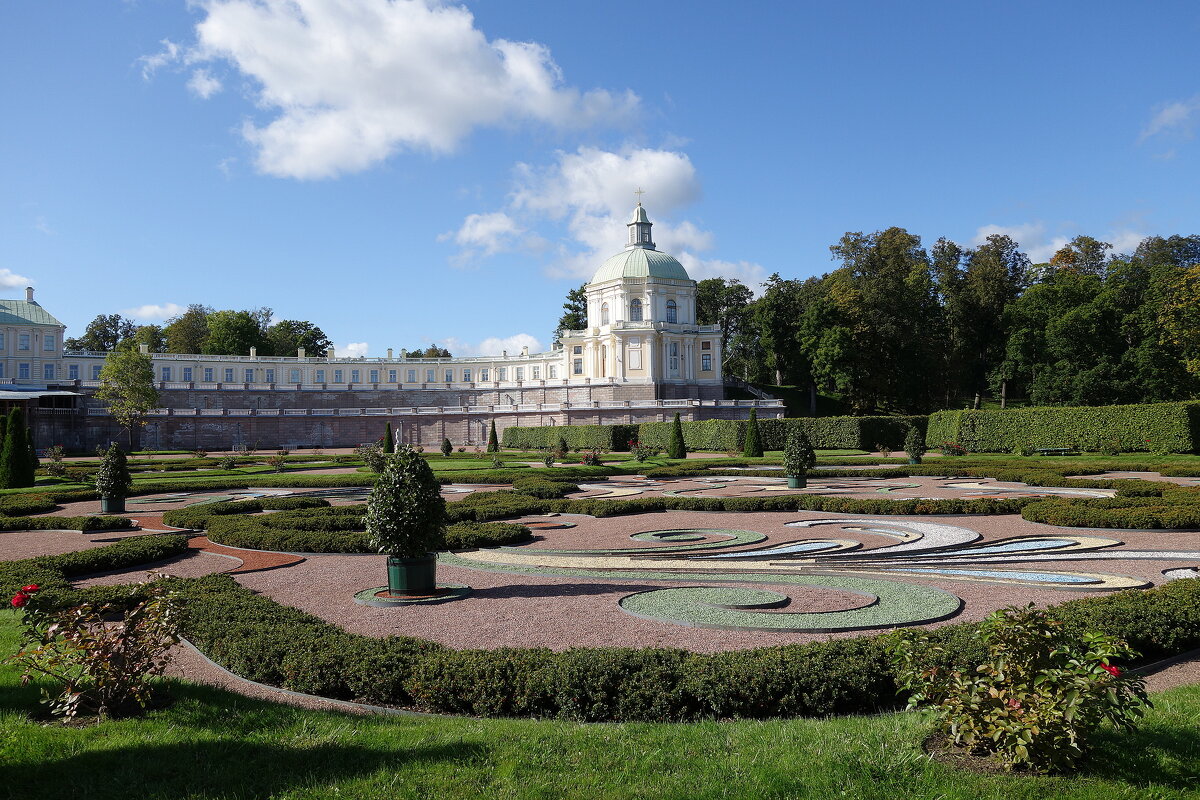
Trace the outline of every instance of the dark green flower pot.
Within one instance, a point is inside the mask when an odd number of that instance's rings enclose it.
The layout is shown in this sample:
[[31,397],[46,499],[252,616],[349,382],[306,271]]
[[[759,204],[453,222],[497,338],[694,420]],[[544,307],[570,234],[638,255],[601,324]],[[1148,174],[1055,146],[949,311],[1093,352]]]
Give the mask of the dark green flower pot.
[[807,488],[807,481],[806,476],[788,476],[788,488]]
[[432,594],[436,589],[436,554],[430,552],[424,556],[415,558],[399,558],[389,555],[387,559],[388,581],[388,593],[394,595],[408,594],[417,595]]
[[917,457],[909,456],[908,461],[909,465],[921,464],[921,457]]
[[125,497],[113,498],[107,498],[101,497],[101,513],[122,513],[126,511]]

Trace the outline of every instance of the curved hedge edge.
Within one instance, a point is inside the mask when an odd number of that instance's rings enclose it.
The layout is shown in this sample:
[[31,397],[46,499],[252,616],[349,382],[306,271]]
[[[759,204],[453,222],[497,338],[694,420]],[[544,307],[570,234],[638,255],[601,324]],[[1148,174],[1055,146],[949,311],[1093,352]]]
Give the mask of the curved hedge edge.
[[[666,648],[575,648],[557,653],[544,648],[501,648],[494,650],[454,650],[435,643],[403,636],[380,639],[357,635],[242,587],[226,575],[174,580],[183,600],[182,630],[206,655],[242,677],[310,695],[471,715],[557,718],[584,721],[685,721],[707,719],[787,717],[880,712],[900,705],[888,654],[895,632],[817,642],[706,654]],[[1071,632],[1100,631],[1128,640],[1147,663],[1200,646],[1200,579],[1183,579],[1159,587],[1068,601],[1049,607]],[[928,630],[933,643],[945,647],[944,655],[928,654],[928,666],[965,667],[978,662],[983,650],[973,635],[979,623],[959,623]]]
[[67,530],[84,532],[97,531],[131,530],[136,529],[131,519],[125,517],[75,516],[61,517],[0,517],[0,531],[8,532],[40,530],[44,531]]

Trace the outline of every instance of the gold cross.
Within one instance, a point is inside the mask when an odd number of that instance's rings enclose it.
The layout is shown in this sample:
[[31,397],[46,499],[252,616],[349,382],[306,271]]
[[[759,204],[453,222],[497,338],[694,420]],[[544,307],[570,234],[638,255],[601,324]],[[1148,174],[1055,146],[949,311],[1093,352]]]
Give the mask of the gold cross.
[[639,206],[640,204],[640,196],[645,193],[644,191],[640,189],[640,187],[634,192],[638,199],[637,200]]

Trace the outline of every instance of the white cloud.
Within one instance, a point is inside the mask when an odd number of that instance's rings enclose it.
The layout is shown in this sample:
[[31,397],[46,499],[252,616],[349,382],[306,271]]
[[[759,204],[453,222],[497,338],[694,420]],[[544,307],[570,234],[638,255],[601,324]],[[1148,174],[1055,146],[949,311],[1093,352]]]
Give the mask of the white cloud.
[[503,212],[469,214],[457,231],[443,234],[438,237],[439,241],[453,240],[460,248],[460,252],[455,261],[460,265],[478,258],[490,256],[513,247],[518,237],[525,232],[509,215]]
[[41,233],[48,235],[54,235],[55,232],[44,216],[38,216],[35,221],[34,228]]
[[207,99],[222,89],[222,82],[205,69],[196,69],[192,73],[187,85],[190,90],[202,99]]
[[[1070,242],[1072,236],[1062,235],[1049,235],[1043,222],[1034,222],[1011,226],[1005,226],[990,224],[978,228],[975,236],[971,241],[971,247],[977,247],[985,242],[987,237],[993,234],[1003,234],[1013,239],[1035,264],[1048,262],[1057,251]],[[1101,241],[1110,243],[1113,247],[1111,252],[1115,254],[1132,253],[1148,234],[1126,228],[1111,231],[1106,235],[1096,237]]]
[[6,268],[0,268],[0,288],[5,289],[22,288],[31,286],[35,283],[32,278],[17,274]]
[[1174,135],[1180,138],[1188,139],[1192,137],[1195,125],[1193,117],[1200,108],[1200,94],[1187,100],[1161,104],[1141,132],[1137,142],[1141,143],[1152,137],[1163,134]]
[[164,320],[182,314],[187,308],[178,304],[169,302],[162,304],[148,304],[120,311],[124,315],[141,321]]
[[350,342],[343,345],[335,345],[334,349],[336,357],[343,358],[352,358],[365,357],[368,352],[368,342]]
[[402,148],[447,153],[476,128],[534,122],[568,129],[624,121],[637,108],[638,98],[631,92],[581,91],[566,84],[548,49],[539,43],[487,39],[466,7],[430,0],[196,0],[205,17],[196,25],[196,42],[183,54],[173,42],[164,41],[164,52],[141,59],[145,76],[167,63],[227,63],[254,83],[258,106],[275,117],[267,123],[245,122],[242,135],[258,149],[258,170],[276,176],[312,179],[368,169]]
[[455,356],[499,356],[506,351],[511,355],[518,355],[523,347],[528,346],[530,353],[542,352],[544,348],[541,342],[530,334],[520,333],[507,337],[489,337],[478,343],[471,343],[456,337],[450,337],[436,342],[437,345],[448,350]]
[[[555,222],[566,225],[567,239],[559,247],[547,272],[553,277],[590,278],[603,259],[619,250],[627,238],[626,227],[636,200],[633,189],[646,186],[645,205],[652,211],[653,233],[657,249],[677,256],[695,279],[718,276],[736,277],[755,285],[765,278],[766,270],[754,263],[705,259],[698,255],[715,247],[715,235],[688,220],[672,221],[671,217],[701,196],[701,184],[694,166],[685,153],[660,149],[627,147],[615,152],[593,147],[581,147],[575,152],[558,152],[553,164],[540,168],[525,164],[517,164],[515,182],[505,212],[493,212],[516,227],[518,218],[528,227],[539,222]],[[510,242],[497,239],[489,255],[512,247]],[[491,216],[475,214],[466,218],[463,229],[473,220]]]
[[140,57],[137,61],[141,66],[143,79],[149,80],[159,68],[178,62],[183,58],[184,54],[180,45],[164,38],[160,43],[164,48],[157,54]]

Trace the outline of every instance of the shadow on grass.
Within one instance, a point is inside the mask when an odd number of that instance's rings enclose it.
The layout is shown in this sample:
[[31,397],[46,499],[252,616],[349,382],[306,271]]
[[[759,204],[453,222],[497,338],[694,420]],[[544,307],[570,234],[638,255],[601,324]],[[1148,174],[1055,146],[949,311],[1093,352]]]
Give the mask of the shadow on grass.
[[232,739],[155,745],[149,744],[97,749],[39,763],[0,766],[0,784],[12,797],[41,795],[50,786],[63,797],[110,798],[186,798],[211,796],[266,799],[299,788],[334,784],[384,770],[395,774],[416,763],[471,761],[483,758],[485,749],[477,745],[459,744],[393,750],[356,744],[318,744],[311,747],[295,747]]
[[1178,789],[1194,789],[1200,781],[1200,729],[1169,725],[1144,725],[1134,732],[1126,733],[1105,730],[1096,736],[1094,753],[1079,774],[1086,777],[1125,782],[1139,786],[1167,786]]

